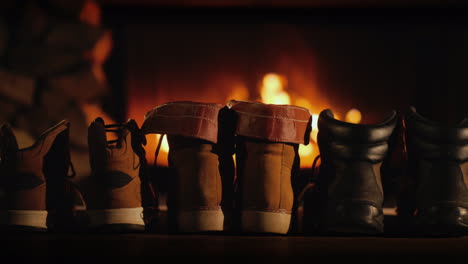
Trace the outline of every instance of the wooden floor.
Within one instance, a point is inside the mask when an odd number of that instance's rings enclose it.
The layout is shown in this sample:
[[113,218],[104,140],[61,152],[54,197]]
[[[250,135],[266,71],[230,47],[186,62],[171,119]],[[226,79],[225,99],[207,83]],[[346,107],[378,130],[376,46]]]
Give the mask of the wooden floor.
[[219,258],[212,257],[234,257],[262,257],[266,259],[280,262],[293,258],[310,258],[316,260],[327,260],[335,258],[357,258],[373,260],[377,264],[392,259],[392,262],[409,258],[422,259],[430,259],[452,257],[468,257],[468,237],[446,238],[413,238],[391,237],[306,237],[284,236],[240,236],[216,235],[129,234],[56,234],[45,233],[41,234],[0,234],[1,255],[38,256],[69,256],[80,257],[103,256],[117,257],[124,256],[165,256],[173,258],[186,257],[201,257],[215,263]]

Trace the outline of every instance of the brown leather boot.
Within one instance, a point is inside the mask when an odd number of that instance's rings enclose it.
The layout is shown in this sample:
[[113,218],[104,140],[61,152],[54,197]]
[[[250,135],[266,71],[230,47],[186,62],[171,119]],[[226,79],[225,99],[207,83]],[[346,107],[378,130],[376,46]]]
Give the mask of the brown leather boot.
[[0,225],[7,229],[24,230],[45,230],[49,227],[63,227],[71,224],[62,221],[71,221],[73,201],[67,197],[66,184],[67,173],[70,165],[70,156],[68,142],[69,122],[64,120],[42,134],[32,146],[25,148],[19,149],[16,138],[10,126],[6,124],[0,128],[0,187],[6,191],[6,200],[1,203],[0,214]]
[[215,104],[188,102],[171,102],[155,108],[147,114],[142,129],[145,134],[150,133],[167,134],[169,145],[169,166],[174,172],[171,180],[168,196],[168,205],[170,220],[176,224],[175,229],[181,232],[223,231],[224,215],[221,207],[222,193],[222,181],[219,169],[219,154],[217,150],[218,132],[218,114],[222,106]]
[[228,105],[236,114],[236,130],[237,140],[236,145],[238,208],[240,212],[240,229],[245,232],[286,234],[290,228],[294,197],[291,179],[293,174],[298,172],[299,162],[298,147],[300,143],[308,144],[311,127],[311,115],[307,109],[295,106],[277,105],[271,105],[254,102],[231,101]]
[[[140,168],[146,166],[144,155],[144,151],[141,145],[143,141],[137,125],[134,120],[130,120],[126,123],[121,125],[105,125],[102,118],[98,118],[89,125],[88,135],[90,158],[94,188],[90,190],[86,194],[90,227],[100,231],[131,231],[144,230],[145,226],[143,218],[143,213],[141,189]],[[118,135],[116,140],[108,140],[106,132],[114,132]]]

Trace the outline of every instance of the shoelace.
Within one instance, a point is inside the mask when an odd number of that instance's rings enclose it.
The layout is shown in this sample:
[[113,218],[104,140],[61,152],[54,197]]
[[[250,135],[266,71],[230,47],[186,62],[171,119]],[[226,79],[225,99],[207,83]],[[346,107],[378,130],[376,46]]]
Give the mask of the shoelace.
[[[319,173],[316,171],[317,167],[317,163],[320,158],[321,160],[321,156],[319,155],[317,155],[314,159],[312,165],[312,172],[309,178],[307,183],[301,192],[298,196],[297,200],[302,202],[306,193],[315,189],[317,180],[316,178]],[[320,169],[319,166],[318,169]]]
[[126,128],[126,125],[124,124],[109,124],[104,126],[105,128],[105,132],[113,132],[117,134],[117,139],[113,140],[107,140],[106,142],[109,146],[111,145],[118,144],[120,141],[121,134],[124,128]]

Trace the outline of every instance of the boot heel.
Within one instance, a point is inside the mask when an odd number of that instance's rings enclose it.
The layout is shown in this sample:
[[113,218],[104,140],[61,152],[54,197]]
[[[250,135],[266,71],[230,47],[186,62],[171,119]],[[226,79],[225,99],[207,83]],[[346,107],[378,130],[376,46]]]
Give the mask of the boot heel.
[[324,228],[328,233],[369,234],[378,234],[383,233],[384,227],[383,220],[384,216],[382,210],[372,205],[351,203],[352,204],[339,204],[329,211],[328,220],[325,224],[327,226]]
[[210,232],[223,231],[224,221],[224,216],[222,210],[201,210],[199,211],[183,211],[179,212],[178,217],[178,228],[180,232]]
[[416,222],[417,228],[424,232],[422,233],[436,236],[452,236],[465,235],[468,233],[465,231],[468,227],[468,212],[467,208],[462,207],[451,204],[440,204],[425,210],[421,210],[416,217]]
[[272,212],[258,211],[242,211],[241,216],[241,227],[243,232],[254,233],[266,233],[287,234],[290,226],[291,218],[291,214],[285,213]]
[[44,210],[9,210],[5,211],[0,211],[0,225],[3,229],[14,230],[19,230],[42,231],[46,231],[47,227],[46,223],[48,212]]
[[[117,231],[134,230],[144,230],[145,225],[143,219],[143,208],[139,207],[140,208],[124,208],[114,209],[92,210],[88,210],[89,222],[90,228],[103,228],[108,230],[112,230],[116,229]],[[108,227],[110,226],[115,226],[116,228]]]

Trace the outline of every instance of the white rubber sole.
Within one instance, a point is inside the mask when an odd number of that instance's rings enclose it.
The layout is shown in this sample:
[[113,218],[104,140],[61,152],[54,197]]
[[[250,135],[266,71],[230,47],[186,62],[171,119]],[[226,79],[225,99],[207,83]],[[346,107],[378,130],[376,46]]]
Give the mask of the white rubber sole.
[[48,212],[45,210],[9,210],[5,211],[0,211],[0,225],[15,226],[24,226],[44,229],[48,229],[46,223]]
[[124,208],[114,209],[92,210],[88,210],[87,212],[89,219],[90,226],[96,226],[112,224],[119,224],[140,225],[144,226],[143,214],[143,210],[142,206],[137,208]]
[[178,228],[180,232],[202,232],[219,231],[223,231],[224,221],[224,213],[220,210],[202,210],[200,211],[182,211],[178,213]]
[[241,216],[241,227],[243,232],[256,233],[266,233],[287,234],[290,226],[291,218],[291,214],[283,213],[270,212],[254,211],[242,211]]

